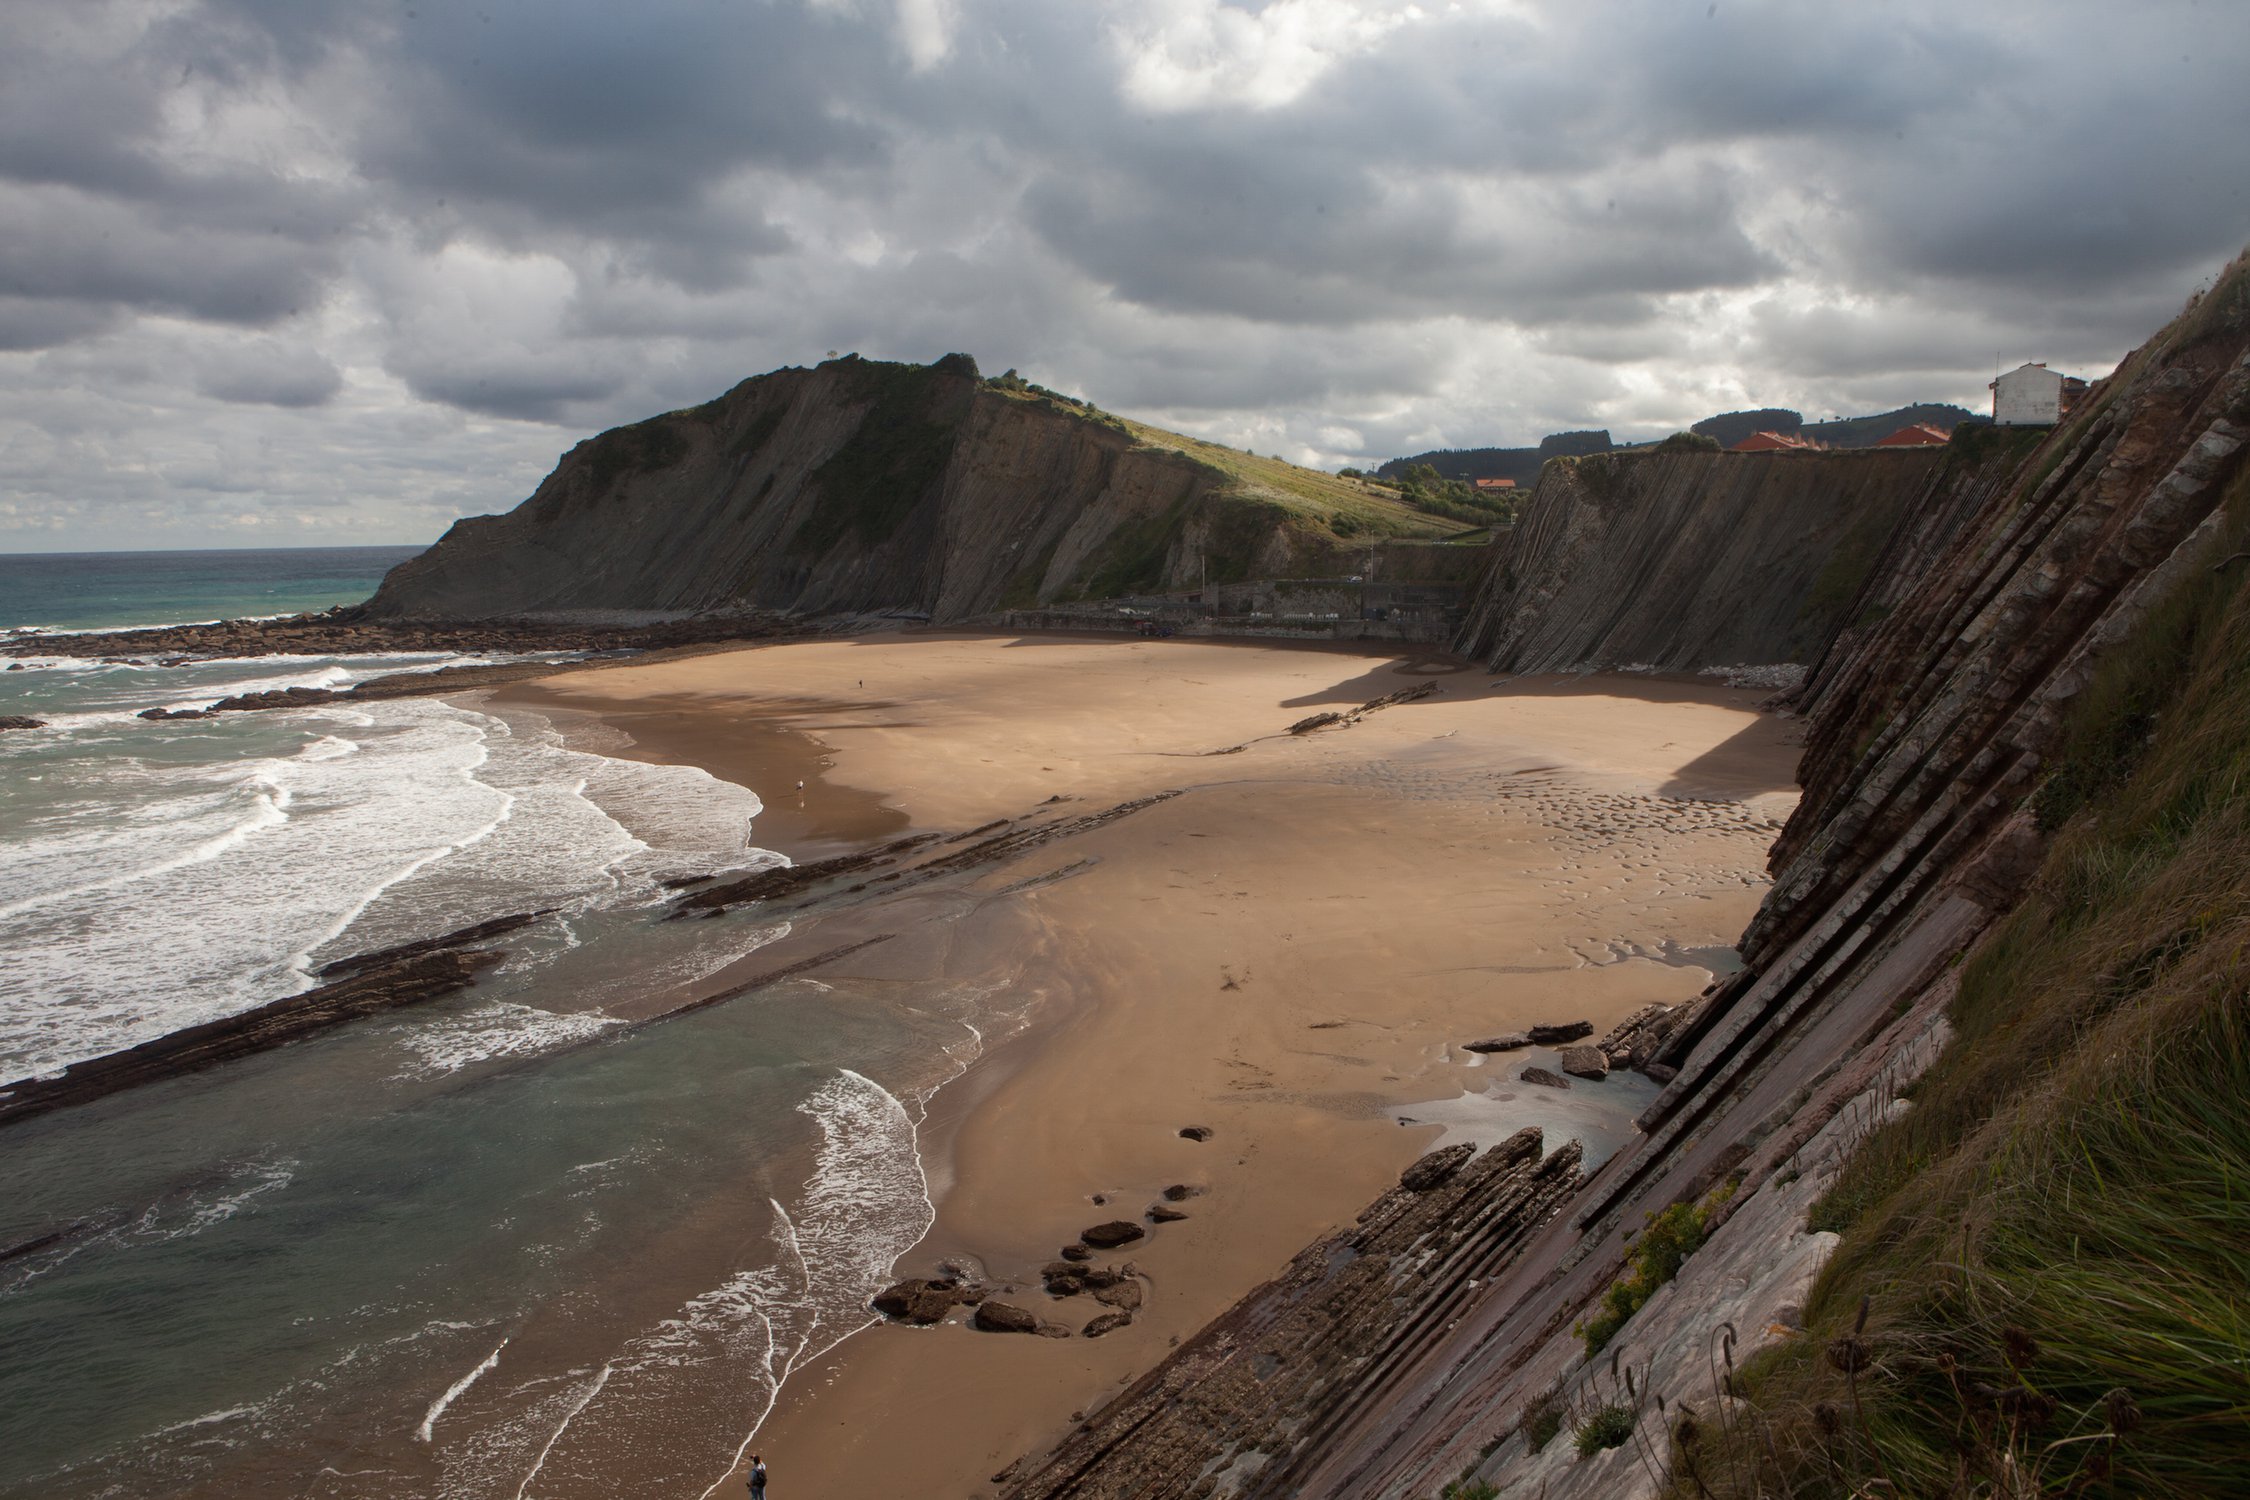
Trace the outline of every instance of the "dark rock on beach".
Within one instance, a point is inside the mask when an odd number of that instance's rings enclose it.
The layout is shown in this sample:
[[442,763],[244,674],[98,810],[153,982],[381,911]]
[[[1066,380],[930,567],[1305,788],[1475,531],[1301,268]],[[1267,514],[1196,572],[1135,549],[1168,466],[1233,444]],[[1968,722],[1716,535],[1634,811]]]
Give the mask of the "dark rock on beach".
[[1150,1206],[1145,1215],[1151,1221],[1157,1223],[1177,1222],[1189,1218],[1187,1214],[1164,1203],[1160,1202]]
[[949,1311],[961,1301],[961,1283],[950,1279],[928,1279],[916,1278],[901,1282],[877,1294],[871,1303],[876,1311],[896,1321],[925,1326],[942,1321]]
[[32,717],[16,715],[0,715],[0,730],[27,729],[36,729],[46,727],[46,722]]
[[1097,1338],[1130,1325],[1133,1320],[1131,1313],[1124,1311],[1111,1311],[1096,1316],[1085,1324],[1081,1334],[1088,1338]]
[[1527,1035],[1533,1044],[1545,1046],[1574,1042],[1591,1035],[1594,1029],[1590,1022],[1579,1020],[1574,1022],[1536,1025],[1529,1028]]
[[137,715],[139,719],[154,721],[193,720],[207,719],[214,716],[212,710],[200,709],[167,709],[158,707],[140,711]]
[[1533,1045],[1530,1033],[1518,1031],[1501,1034],[1485,1039],[1464,1044],[1464,1051],[1485,1054],[1521,1049]]
[[1008,1303],[987,1299],[979,1305],[972,1321],[974,1326],[981,1331],[1000,1333],[1037,1333],[1040,1327],[1039,1320],[1029,1311]]
[[1197,1125],[1180,1128],[1178,1133],[1181,1138],[1199,1142],[1206,1142],[1213,1138],[1214,1132],[1210,1127]]
[[1400,1186],[1409,1192],[1423,1192],[1443,1184],[1475,1154],[1475,1147],[1467,1142],[1430,1152],[1411,1164],[1401,1175]]
[[1062,1248],[1060,1254],[1066,1261],[1086,1261],[1092,1259],[1093,1251],[1083,1244],[1074,1244]]
[[1567,1079],[1547,1069],[1536,1066],[1528,1066],[1519,1073],[1519,1078],[1526,1083],[1562,1089],[1569,1089],[1570,1085]]
[[1561,1049],[1560,1062],[1562,1070],[1570,1075],[1596,1081],[1606,1079],[1609,1069],[1607,1060],[1601,1050],[1593,1046],[1573,1045]]
[[1104,1304],[1128,1313],[1137,1310],[1143,1302],[1143,1290],[1139,1280],[1123,1279],[1112,1285],[1095,1289],[1093,1294],[1096,1300]]
[[1171,1202],[1180,1202],[1192,1197],[1199,1196],[1205,1191],[1202,1187],[1188,1184],[1173,1184],[1165,1188],[1162,1193],[1164,1199]]
[[1081,1239],[1085,1244],[1100,1249],[1113,1248],[1139,1240],[1145,1236],[1146,1230],[1138,1224],[1121,1219],[1094,1226],[1082,1232]]

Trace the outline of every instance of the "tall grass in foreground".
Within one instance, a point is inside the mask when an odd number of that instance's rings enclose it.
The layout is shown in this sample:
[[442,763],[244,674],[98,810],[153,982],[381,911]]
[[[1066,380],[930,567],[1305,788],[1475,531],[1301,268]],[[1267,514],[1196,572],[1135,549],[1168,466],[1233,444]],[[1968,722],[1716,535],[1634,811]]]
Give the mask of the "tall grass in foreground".
[[[1968,964],[1953,1014],[1957,1038],[1915,1091],[1913,1109],[1863,1146],[1813,1217],[1845,1238],[1815,1291],[1806,1336],[1743,1370],[1744,1418],[1717,1431],[1709,1420],[1675,1469],[1674,1493],[1690,1495],[2250,1496],[2250,656],[2250,560],[2204,570],[2114,653],[2076,706],[2067,744],[2035,805],[2057,834],[2031,893]],[[2237,478],[2214,561],[2245,550],[2250,478]]]

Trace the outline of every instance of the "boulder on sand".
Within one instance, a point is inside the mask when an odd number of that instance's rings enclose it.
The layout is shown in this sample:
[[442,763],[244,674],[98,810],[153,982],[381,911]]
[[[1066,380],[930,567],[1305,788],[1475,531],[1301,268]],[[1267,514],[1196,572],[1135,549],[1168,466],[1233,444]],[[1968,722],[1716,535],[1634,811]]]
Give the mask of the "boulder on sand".
[[1199,1142],[1205,1142],[1213,1138],[1214,1133],[1211,1127],[1196,1125],[1181,1128],[1178,1133],[1181,1138]]
[[1129,1221],[1117,1220],[1094,1226],[1082,1232],[1081,1239],[1086,1245],[1102,1249],[1114,1248],[1143,1238],[1147,1232],[1140,1225]]
[[1577,1041],[1593,1034],[1594,1028],[1589,1021],[1580,1020],[1575,1022],[1533,1025],[1527,1034],[1531,1042],[1537,1045],[1550,1046]]
[[988,1299],[979,1305],[972,1323],[977,1329],[988,1332],[1011,1333],[1036,1333],[1039,1328],[1038,1319],[1028,1311],[1010,1304]]
[[1124,1279],[1113,1285],[1097,1289],[1093,1294],[1099,1302],[1129,1313],[1140,1308],[1143,1298],[1142,1285],[1136,1280]]
[[1166,1223],[1184,1220],[1189,1217],[1186,1213],[1163,1202],[1150,1205],[1146,1212],[1146,1218],[1155,1223]]
[[1485,1054],[1522,1049],[1533,1044],[1531,1036],[1528,1032],[1517,1031],[1499,1034],[1488,1038],[1463,1044],[1465,1051]]
[[1131,1325],[1133,1315],[1124,1311],[1113,1311],[1097,1315],[1086,1324],[1082,1331],[1084,1337],[1097,1338],[1115,1330]]
[[1518,1075],[1522,1082],[1567,1090],[1570,1086],[1567,1079],[1547,1069],[1536,1066],[1528,1066]]
[[926,1326],[941,1321],[954,1305],[961,1300],[959,1282],[949,1280],[916,1278],[903,1281],[877,1294],[871,1303],[876,1311],[897,1321]]
[[1560,1055],[1560,1066],[1565,1073],[1595,1081],[1606,1079],[1609,1069],[1606,1057],[1596,1046],[1574,1045],[1563,1048]]

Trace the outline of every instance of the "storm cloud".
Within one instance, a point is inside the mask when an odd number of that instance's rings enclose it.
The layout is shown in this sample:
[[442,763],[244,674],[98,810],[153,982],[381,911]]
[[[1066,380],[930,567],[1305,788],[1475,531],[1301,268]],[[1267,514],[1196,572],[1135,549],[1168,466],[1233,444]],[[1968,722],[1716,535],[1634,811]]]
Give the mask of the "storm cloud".
[[1933,399],[1980,405],[1993,366],[2031,358],[2099,376],[2250,238],[2250,16],[2225,3],[1885,0],[1814,8],[1781,0],[1429,0],[647,0],[15,0],[0,28],[0,548],[427,540],[458,515],[508,508],[586,431],[708,398],[746,375],[842,350],[923,361],[956,348],[1139,417],[1330,468],[1438,445],[1519,444],[1571,426],[1654,436],[1720,408],[1784,404],[1820,417]]

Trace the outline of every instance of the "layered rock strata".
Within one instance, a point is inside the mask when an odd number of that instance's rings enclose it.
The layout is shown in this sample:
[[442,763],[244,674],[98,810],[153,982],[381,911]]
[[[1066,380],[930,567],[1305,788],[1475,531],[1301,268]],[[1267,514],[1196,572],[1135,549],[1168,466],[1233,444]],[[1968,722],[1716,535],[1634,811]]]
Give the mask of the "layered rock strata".
[[756,376],[709,403],[606,432],[575,447],[515,511],[460,521],[429,551],[395,569],[366,608],[371,620],[549,618],[618,611],[695,612],[757,608],[812,614],[893,611],[956,622],[1000,609],[1244,579],[1320,576],[1347,540],[1321,519],[1347,509],[1353,546],[1392,536],[1439,536],[1453,527],[1338,480],[1155,432],[1085,408],[980,380],[973,360],[955,354],[924,368],[848,358]]
[[1577,1143],[1543,1156],[1541,1132],[1527,1129],[1478,1156],[1468,1144],[1443,1149],[1420,1160],[1348,1230],[1310,1247],[1126,1391],[1087,1418],[1057,1450],[1007,1492],[1011,1500],[1133,1496],[1145,1500],[1243,1492],[1290,1493],[1299,1455],[1316,1449],[1319,1436],[1340,1419],[1365,1408],[1393,1379],[1409,1351],[1446,1326],[1580,1179]]
[[[1819,657],[1797,700],[1810,718],[1801,803],[1774,849],[1775,884],[1740,944],[1747,968],[1712,991],[1657,1049],[1678,1074],[1639,1119],[1642,1134],[1612,1158],[1467,1315],[1306,1471],[1301,1494],[1428,1495],[1467,1468],[1507,1496],[1654,1496],[1672,1481],[1670,1441],[1656,1397],[1709,1403],[1721,1353],[1740,1363],[1763,1341],[1787,1337],[1821,1246],[1804,1236],[1804,1206],[1861,1136],[1900,1108],[1899,1091],[1944,1040],[1943,1018],[1964,952],[2019,899],[2044,845],[2028,800],[2052,765],[2067,712],[2103,658],[2183,581],[2240,562],[2224,539],[2229,515],[2250,502],[2250,328],[2189,315],[2133,355],[2030,454],[2003,447],[1986,459],[1989,496],[1940,548],[1926,534],[1865,582],[1852,607],[1881,616]],[[1670,1288],[1624,1325],[1613,1353],[1589,1364],[1571,1331],[1624,1269],[1629,1237],[1653,1213],[1684,1201],[1707,1205],[1715,1232]],[[1573,1450],[1536,1447],[1517,1422],[1545,1399],[1625,1409],[1630,1438],[1580,1463]]]
[[1864,611],[1877,610],[1990,494],[2012,445],[1966,438],[1952,449],[1778,454],[1686,452],[1605,454],[1547,463],[1516,527],[1495,537],[1487,570],[1472,599],[1456,648],[1500,671],[1538,672],[1607,667],[1695,671],[1713,667],[1815,662]]

